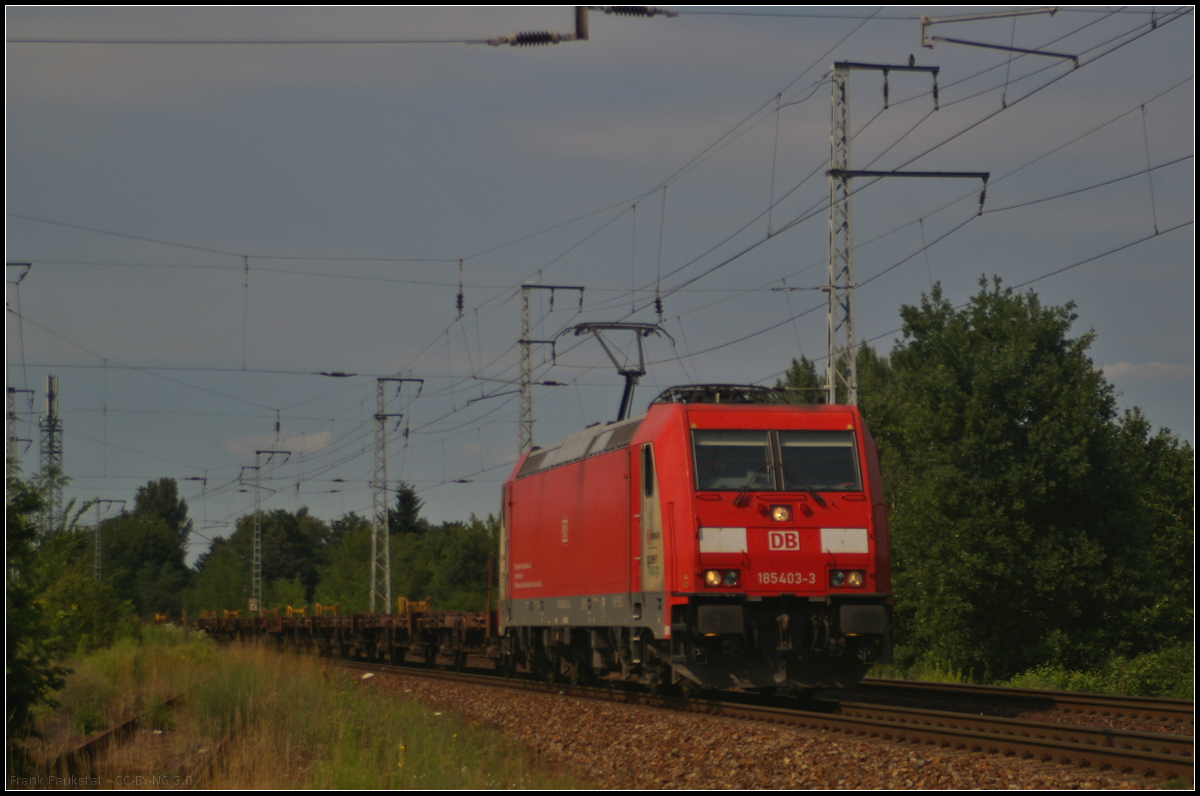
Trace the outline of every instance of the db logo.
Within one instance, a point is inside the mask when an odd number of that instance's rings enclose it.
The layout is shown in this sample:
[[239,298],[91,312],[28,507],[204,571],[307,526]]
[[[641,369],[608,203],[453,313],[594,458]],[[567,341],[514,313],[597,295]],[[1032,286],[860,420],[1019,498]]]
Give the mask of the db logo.
[[768,531],[769,549],[773,551],[798,551],[800,547],[798,531]]

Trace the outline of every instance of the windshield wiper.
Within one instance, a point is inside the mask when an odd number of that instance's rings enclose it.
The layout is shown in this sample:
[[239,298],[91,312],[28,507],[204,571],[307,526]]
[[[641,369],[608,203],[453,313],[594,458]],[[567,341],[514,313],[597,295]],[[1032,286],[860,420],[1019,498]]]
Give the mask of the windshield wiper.
[[744,508],[749,501],[749,497],[754,483],[760,474],[766,472],[769,466],[768,463],[765,463],[750,474],[745,485],[734,498],[733,505],[738,508]]
[[[799,486],[796,491],[802,491],[809,495],[823,508],[827,508],[827,503],[812,486]],[[785,480],[785,486],[787,486],[787,479],[798,483],[799,479],[792,475],[785,466],[783,469]]]

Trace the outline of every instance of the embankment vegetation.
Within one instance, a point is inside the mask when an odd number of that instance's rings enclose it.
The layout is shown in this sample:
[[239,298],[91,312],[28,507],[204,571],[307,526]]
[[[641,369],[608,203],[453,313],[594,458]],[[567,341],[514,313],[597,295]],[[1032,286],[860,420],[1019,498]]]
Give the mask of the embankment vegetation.
[[[579,783],[540,768],[496,732],[467,725],[453,715],[386,691],[380,680],[309,655],[277,651],[261,645],[215,645],[194,631],[186,641],[180,628],[171,625],[146,627],[138,638],[123,638],[109,647],[75,657],[59,696],[60,708],[37,710],[44,738],[30,747],[33,759],[23,770],[79,778],[102,787],[201,787],[211,789],[317,788],[324,789],[402,789],[573,788]],[[44,763],[93,733],[113,727],[133,716],[140,721],[133,738],[70,771],[56,771]]]

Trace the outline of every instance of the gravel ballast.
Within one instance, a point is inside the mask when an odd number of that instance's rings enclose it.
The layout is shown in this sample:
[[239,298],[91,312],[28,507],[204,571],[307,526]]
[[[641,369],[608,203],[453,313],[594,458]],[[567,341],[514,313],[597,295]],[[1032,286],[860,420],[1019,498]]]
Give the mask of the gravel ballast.
[[872,789],[976,788],[1031,789],[1135,789],[1160,786],[1161,782],[1134,775],[874,740],[650,708],[589,701],[572,697],[526,693],[390,674],[376,680],[383,692],[458,713],[469,721],[504,733],[545,765],[570,772],[582,782],[595,788]]

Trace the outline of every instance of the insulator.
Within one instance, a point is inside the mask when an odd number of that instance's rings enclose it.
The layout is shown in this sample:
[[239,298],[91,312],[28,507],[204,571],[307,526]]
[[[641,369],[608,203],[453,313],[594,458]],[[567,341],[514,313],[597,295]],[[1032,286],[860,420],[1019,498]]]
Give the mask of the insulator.
[[885,110],[889,108],[889,91],[888,70],[884,69],[883,72],[884,79],[883,86],[883,107]]
[[656,296],[655,300],[655,304],[656,312],[661,322],[663,314],[663,305],[661,296]]
[[558,35],[547,31],[519,32],[513,37],[512,42],[513,46],[538,46],[557,43],[558,39]]
[[932,92],[934,104],[934,110],[939,110],[939,91],[937,82],[935,77],[933,84]]
[[458,317],[461,318],[463,314],[464,304],[464,294],[460,291],[457,295],[457,305]]
[[651,17],[661,12],[657,8],[645,6],[610,6],[605,8],[605,13],[622,16]]
[[979,201],[979,206],[977,215],[982,215],[986,197],[986,185],[981,191]]

